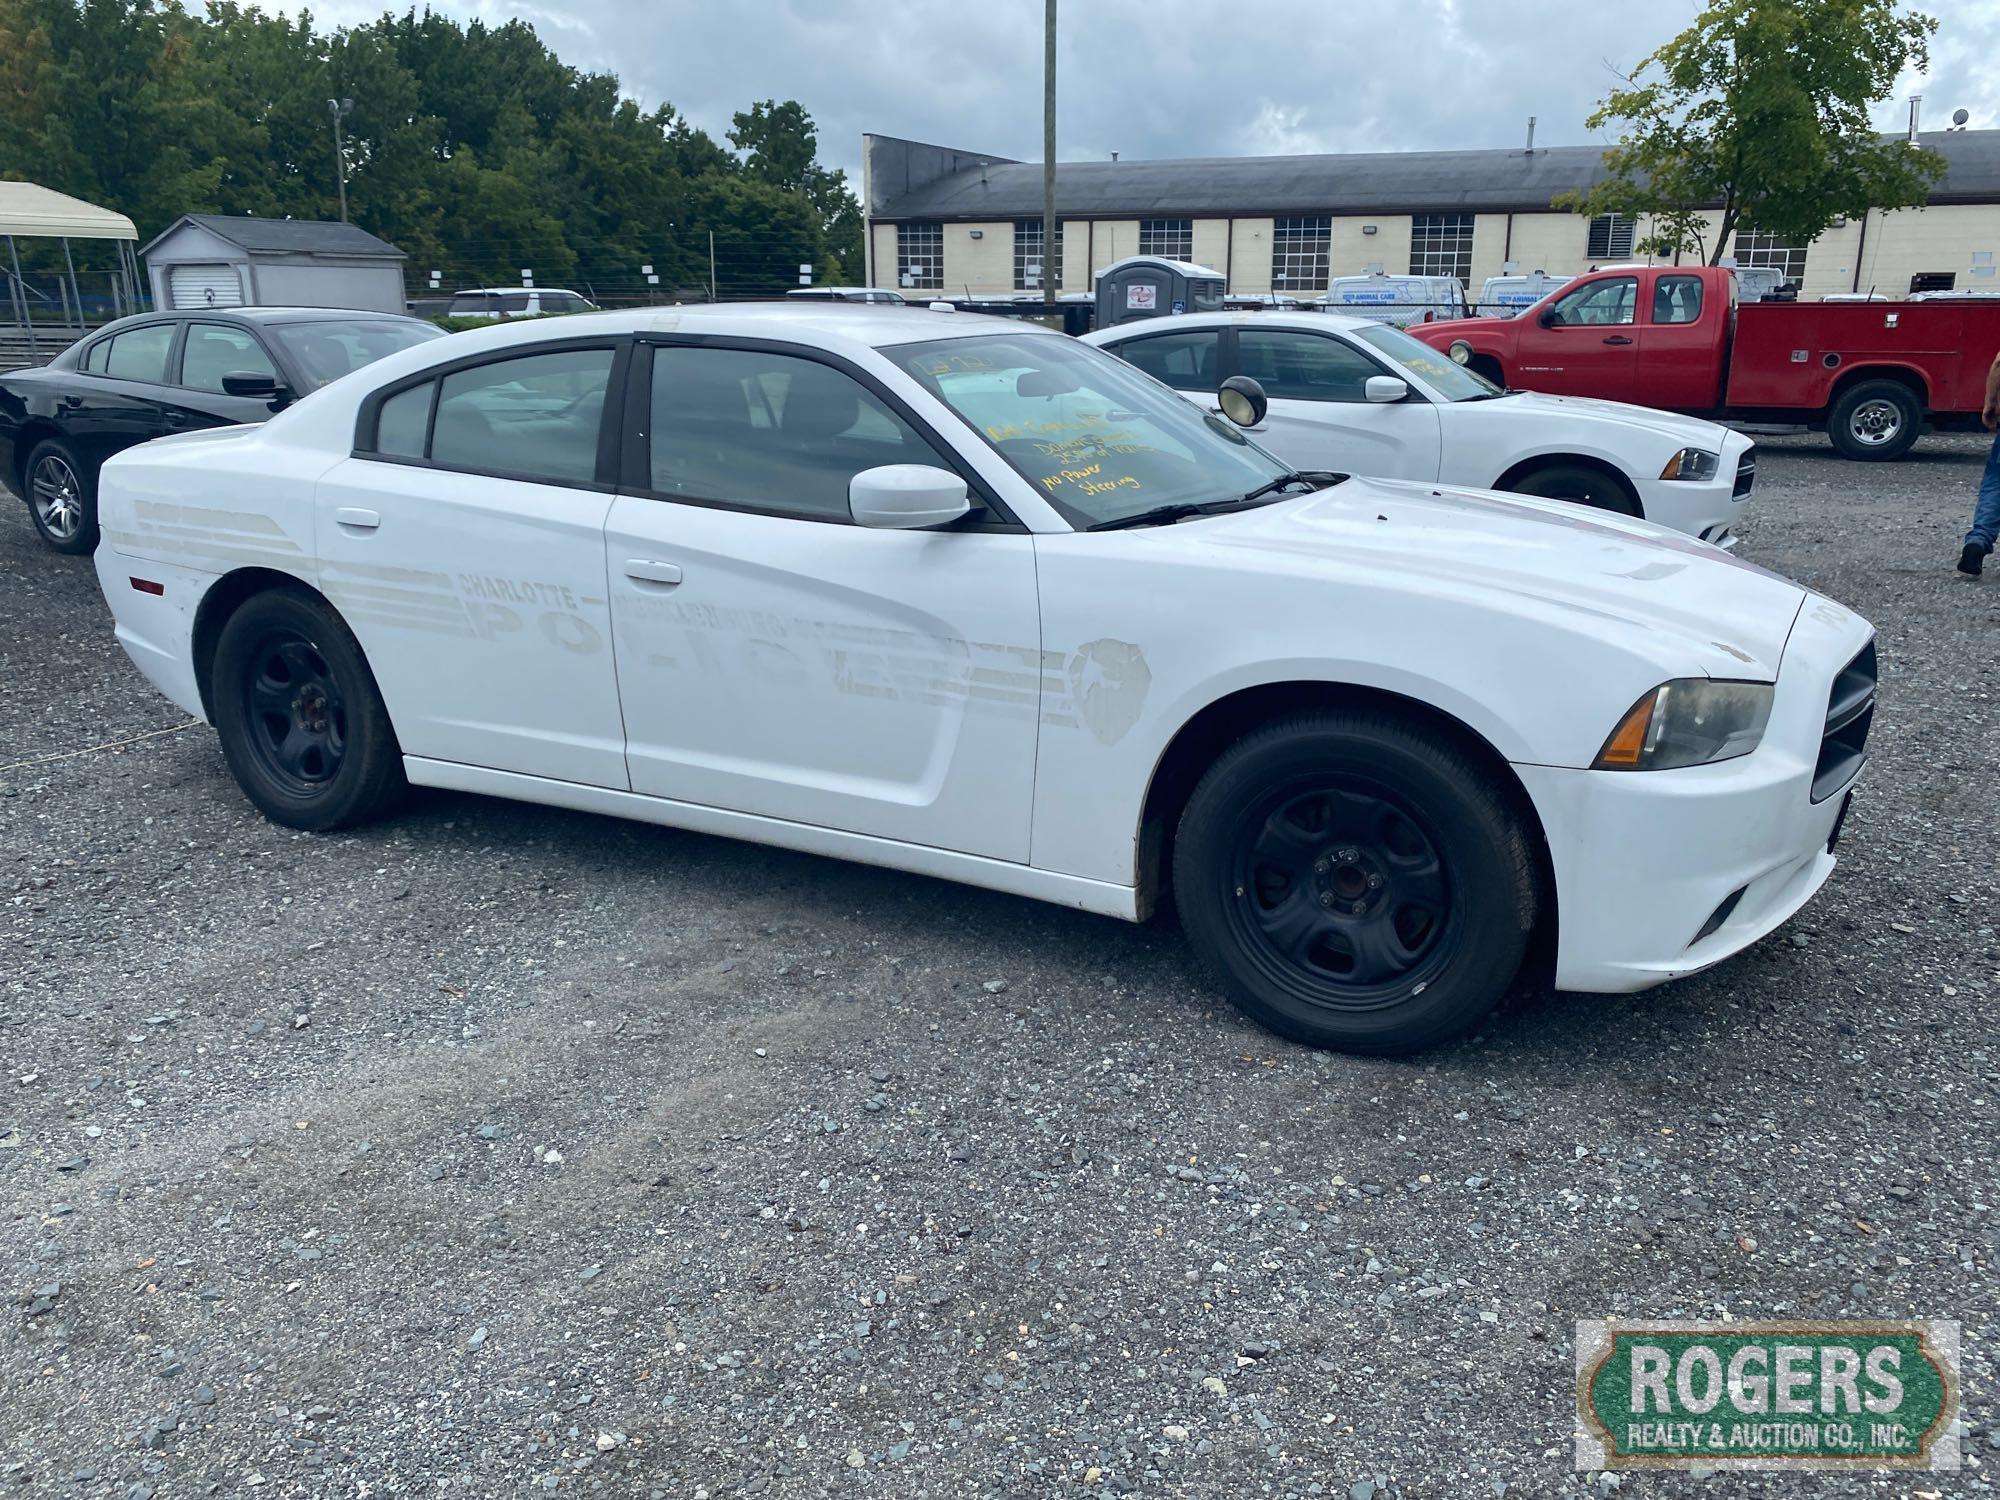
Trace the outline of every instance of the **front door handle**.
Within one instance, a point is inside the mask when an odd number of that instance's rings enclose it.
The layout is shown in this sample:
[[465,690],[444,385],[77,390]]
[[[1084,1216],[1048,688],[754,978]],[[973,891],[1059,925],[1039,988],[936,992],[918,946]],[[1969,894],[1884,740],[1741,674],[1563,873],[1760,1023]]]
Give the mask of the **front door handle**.
[[682,569],[676,564],[657,559],[626,559],[623,565],[625,575],[637,581],[673,587],[682,581]]
[[378,511],[354,507],[340,507],[335,510],[335,519],[338,525],[354,530],[371,531],[379,527],[382,519]]
[[1620,335],[1612,335],[1603,339],[1603,343],[1607,345],[1631,345],[1634,341],[1631,337]]

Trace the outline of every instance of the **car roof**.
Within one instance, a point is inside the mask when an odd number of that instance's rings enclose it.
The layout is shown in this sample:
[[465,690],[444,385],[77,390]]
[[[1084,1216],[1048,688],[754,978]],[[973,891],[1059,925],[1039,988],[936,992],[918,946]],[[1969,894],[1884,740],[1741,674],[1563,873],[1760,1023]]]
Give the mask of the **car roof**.
[[569,295],[583,295],[568,288],[548,286],[503,286],[497,287],[460,289],[450,295],[456,296],[484,296],[543,293],[563,293]]
[[1043,326],[1016,319],[904,306],[795,299],[760,302],[701,304],[579,313],[548,320],[514,320],[452,335],[457,347],[469,349],[475,339],[484,349],[552,340],[639,333],[693,333],[812,342],[821,339],[878,347],[951,338],[1010,333],[1067,337]]
[[1271,308],[1171,315],[1117,325],[1085,335],[1086,341],[1103,342],[1150,333],[1162,333],[1186,328],[1257,327],[1320,332],[1345,332],[1382,326],[1373,319],[1310,309]]
[[264,325],[303,322],[334,321],[423,321],[404,314],[370,310],[323,307],[228,306],[228,307],[160,309],[115,320],[91,331],[92,335],[149,322],[190,321],[236,321]]

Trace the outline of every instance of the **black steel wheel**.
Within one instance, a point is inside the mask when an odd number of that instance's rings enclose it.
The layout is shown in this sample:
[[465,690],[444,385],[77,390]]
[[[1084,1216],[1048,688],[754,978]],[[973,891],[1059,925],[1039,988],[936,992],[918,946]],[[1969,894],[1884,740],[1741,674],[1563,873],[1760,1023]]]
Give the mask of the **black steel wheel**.
[[38,534],[49,547],[70,555],[86,555],[94,550],[98,537],[94,479],[66,445],[51,438],[35,445],[23,470],[31,518]]
[[208,679],[215,720],[225,756],[241,788],[267,816],[290,826],[322,831],[364,821],[385,810],[403,788],[401,757],[387,713],[359,645],[331,607],[302,589],[279,589],[250,598],[224,623]]
[[1279,984],[1295,984],[1315,1003],[1339,1009],[1367,1009],[1395,1003],[1448,962],[1455,930],[1453,890],[1433,840],[1402,800],[1367,778],[1311,774],[1273,790],[1237,824],[1233,847],[1230,919],[1246,952]]
[[1534,863],[1517,796],[1472,746],[1451,732],[1385,710],[1307,713],[1264,725],[1226,750],[1195,787],[1175,835],[1172,876],[1183,927],[1203,964],[1244,1012],[1275,1031],[1315,1045],[1382,1055],[1420,1050],[1469,1028],[1506,994],[1526,954],[1536,903]]

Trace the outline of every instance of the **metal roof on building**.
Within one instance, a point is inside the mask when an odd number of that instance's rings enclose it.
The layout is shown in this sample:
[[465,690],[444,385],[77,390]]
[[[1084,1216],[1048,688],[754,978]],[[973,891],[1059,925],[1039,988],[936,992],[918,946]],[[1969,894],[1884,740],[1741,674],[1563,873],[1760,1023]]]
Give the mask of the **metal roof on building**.
[[[1606,176],[1599,146],[1554,148],[1073,162],[1057,164],[1056,209],[1065,218],[1449,212],[1543,212],[1564,192],[1587,190]],[[863,141],[871,165],[869,214],[874,219],[988,220],[1037,217],[1042,213],[1042,165],[993,159],[960,165],[966,155],[881,135]],[[1920,142],[1947,158],[1947,173],[1930,195],[1933,204],[2000,202],[2000,130],[1925,132]],[[951,168],[923,181],[923,166],[931,162]]]
[[324,254],[348,257],[405,259],[403,251],[352,224],[330,221],[306,221],[245,216],[190,213],[182,216],[174,225],[143,248],[146,255],[184,224],[193,224],[251,254]]

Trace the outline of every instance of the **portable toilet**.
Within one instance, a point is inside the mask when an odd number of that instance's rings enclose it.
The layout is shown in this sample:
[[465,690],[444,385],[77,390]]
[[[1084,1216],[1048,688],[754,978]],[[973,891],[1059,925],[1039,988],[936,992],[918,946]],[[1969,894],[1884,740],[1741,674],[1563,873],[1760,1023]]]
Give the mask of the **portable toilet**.
[[1100,328],[1159,316],[1222,310],[1225,278],[1219,270],[1185,261],[1149,256],[1133,256],[1115,262],[1096,274],[1096,326]]
[[1475,315],[1512,318],[1528,307],[1540,302],[1547,294],[1571,280],[1569,276],[1551,275],[1539,269],[1525,274],[1508,273],[1487,278],[1483,284],[1474,311]]
[[1329,281],[1327,293],[1315,304],[1326,310],[1346,313],[1398,326],[1466,316],[1464,289],[1455,277],[1385,274],[1378,270],[1364,274],[1335,277]]

